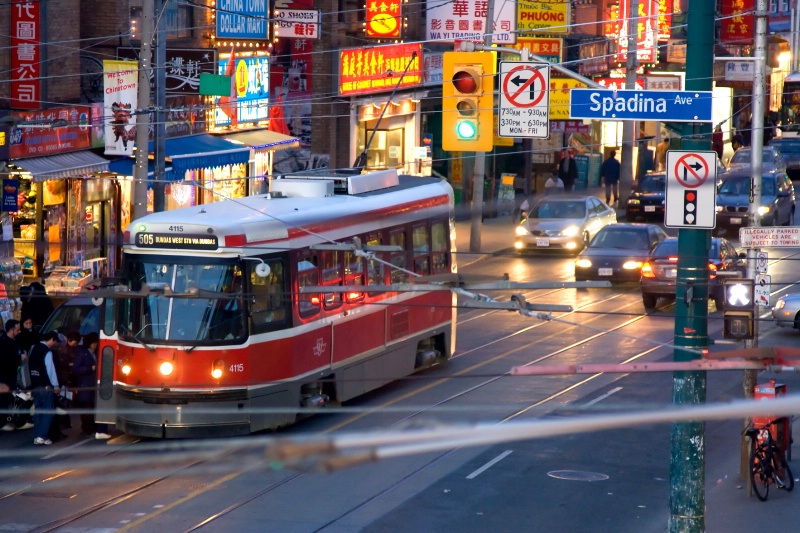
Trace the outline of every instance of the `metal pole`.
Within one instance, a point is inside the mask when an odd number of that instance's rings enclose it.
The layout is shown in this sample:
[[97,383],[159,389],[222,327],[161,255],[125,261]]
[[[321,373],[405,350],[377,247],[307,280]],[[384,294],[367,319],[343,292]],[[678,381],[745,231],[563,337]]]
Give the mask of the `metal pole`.
[[[617,200],[618,207],[625,206],[629,197],[633,182],[633,147],[635,140],[635,121],[623,121],[623,134],[621,152],[621,161],[619,191],[620,196]],[[638,26],[638,10],[639,0],[630,0],[630,9],[628,21],[628,39],[626,69],[626,90],[635,90],[637,62]]]
[[156,126],[155,124],[153,194],[154,202],[154,212],[160,212],[165,210],[165,171],[166,113],[166,96],[165,92],[166,80],[166,20],[165,13],[168,0],[156,0],[156,27],[155,82]]
[[150,92],[149,80],[152,58],[154,0],[143,0],[141,32],[141,46],[139,62],[138,83],[138,101],[136,117],[136,162],[134,170],[132,219],[135,220],[147,214],[148,157]]
[[[480,252],[481,246],[481,235],[483,211],[484,191],[485,161],[485,152],[476,152],[475,155],[472,185],[471,221],[470,230],[470,252]],[[494,0],[487,1],[487,7],[484,38],[484,46],[490,47],[492,43],[492,39],[494,31],[493,25],[494,5]],[[483,80],[483,84],[489,80],[493,80],[493,76]]]
[[[707,262],[711,231],[706,229],[680,228],[679,232],[678,273],[676,286],[675,324],[674,335],[675,343],[674,358],[675,362],[695,360],[708,346],[708,273]],[[705,531],[705,424],[701,421],[673,423],[671,437],[670,490],[670,510],[669,533],[699,533]],[[708,91],[712,90],[715,6],[713,2],[690,2],[688,11],[686,81],[686,91]],[[706,403],[706,373],[702,371],[680,371],[673,374],[673,401],[674,405]],[[711,123],[683,125],[681,147],[685,149],[711,151]],[[714,205],[704,204],[703,209],[715,209]]]

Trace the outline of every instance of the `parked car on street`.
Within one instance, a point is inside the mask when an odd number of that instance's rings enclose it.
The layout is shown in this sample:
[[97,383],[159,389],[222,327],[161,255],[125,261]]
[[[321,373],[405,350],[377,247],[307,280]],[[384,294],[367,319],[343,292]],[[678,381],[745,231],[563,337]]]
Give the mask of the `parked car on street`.
[[527,250],[581,251],[603,226],[616,223],[616,211],[594,196],[560,195],[545,197],[534,205],[527,217],[516,228],[515,249],[520,252]]
[[626,209],[626,220],[630,221],[634,221],[640,218],[656,217],[663,220],[666,188],[666,172],[649,172],[636,183],[627,202]]
[[[654,248],[649,257],[642,267],[641,285],[643,304],[646,309],[655,308],[659,297],[674,298],[676,294],[676,288],[678,253],[678,238],[671,237],[664,240]],[[709,250],[709,299],[713,300],[718,310],[722,309],[724,295],[720,272],[728,272],[732,275],[744,276],[746,271],[746,262],[744,254],[738,252],[731,242],[723,238],[712,238]]]
[[[751,225],[749,209],[751,179],[749,170],[740,169],[727,174],[719,188],[716,201],[716,232],[720,233],[732,230],[738,232],[739,227]],[[759,210],[762,226],[794,225],[796,204],[795,192],[791,181],[784,172],[763,172],[762,177],[761,206]]]
[[771,140],[768,146],[773,146],[777,148],[786,163],[787,174],[791,180],[800,179],[800,138],[796,137],[788,137],[784,138],[776,138]]
[[627,281],[639,282],[641,275],[641,267],[648,258],[652,249],[668,236],[660,226],[652,224],[628,223],[626,224],[615,224],[604,227],[576,259],[574,268],[576,281],[594,280]]
[[800,330],[800,293],[782,295],[776,302],[771,312],[774,320],[777,326],[794,328]]
[[[774,146],[766,146],[762,148],[762,172],[772,171],[786,172],[787,165],[779,150]],[[748,147],[738,149],[731,158],[728,164],[728,173],[744,169],[749,171],[751,162],[752,148]]]

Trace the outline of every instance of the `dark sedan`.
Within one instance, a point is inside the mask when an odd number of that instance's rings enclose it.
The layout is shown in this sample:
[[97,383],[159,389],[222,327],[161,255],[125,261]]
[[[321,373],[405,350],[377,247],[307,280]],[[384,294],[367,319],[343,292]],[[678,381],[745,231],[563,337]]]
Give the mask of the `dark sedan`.
[[639,218],[656,217],[663,219],[664,215],[664,209],[666,185],[666,172],[651,172],[642,177],[633,189],[626,206],[626,220],[633,221]]
[[800,138],[796,137],[788,137],[786,138],[777,138],[770,141],[769,146],[773,146],[777,148],[786,163],[787,173],[790,179],[794,180],[800,178]]
[[641,268],[653,248],[667,237],[663,229],[656,224],[644,224],[630,223],[628,224],[612,224],[601,229],[588,246],[576,259],[574,268],[576,281],[593,280],[630,281],[639,282],[641,275]]
[[[716,232],[732,229],[737,231],[741,226],[750,226],[749,202],[750,186],[751,181],[749,171],[738,170],[726,174],[718,190],[716,204]],[[795,194],[792,182],[784,172],[763,172],[762,181],[761,206],[759,210],[762,226],[794,225],[795,215]]]
[[[649,258],[642,267],[641,284],[643,304],[646,309],[651,309],[655,307],[659,297],[675,298],[676,292],[677,266],[678,256],[678,238],[672,237],[662,241],[652,252]],[[721,271],[735,273],[742,277],[746,270],[746,262],[744,258],[744,254],[740,254],[730,242],[723,238],[712,238],[709,250],[709,299],[713,300],[718,310],[722,310],[723,295],[723,288],[717,273]]]

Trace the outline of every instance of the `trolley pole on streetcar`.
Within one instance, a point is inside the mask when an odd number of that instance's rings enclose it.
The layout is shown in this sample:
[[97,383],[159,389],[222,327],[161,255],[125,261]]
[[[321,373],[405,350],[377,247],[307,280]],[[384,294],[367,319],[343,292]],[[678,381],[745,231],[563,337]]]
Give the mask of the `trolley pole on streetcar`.
[[[675,340],[674,360],[678,362],[698,359],[696,354],[708,348],[708,273],[707,262],[711,230],[680,228],[679,233],[678,274],[677,274],[674,336]],[[705,453],[704,442],[705,422],[674,422],[671,435],[670,494],[669,502],[670,508],[669,533],[702,533],[705,529]],[[693,2],[689,3],[687,32],[686,91],[711,91],[713,75],[714,18],[715,13],[714,2]],[[682,371],[673,373],[673,403],[677,405],[706,403],[706,373],[702,371]],[[711,150],[711,123],[682,125],[682,149]]]

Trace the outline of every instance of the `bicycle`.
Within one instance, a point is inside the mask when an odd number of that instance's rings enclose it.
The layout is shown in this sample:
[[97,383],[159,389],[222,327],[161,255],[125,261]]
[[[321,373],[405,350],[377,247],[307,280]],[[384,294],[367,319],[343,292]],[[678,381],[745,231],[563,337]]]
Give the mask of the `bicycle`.
[[794,486],[793,474],[782,451],[774,441],[769,427],[778,421],[773,421],[759,428],[753,427],[748,428],[745,433],[751,440],[749,462],[750,478],[753,489],[759,500],[764,501],[768,499],[770,485],[773,481],[779,489],[783,489],[788,492],[793,490]]

